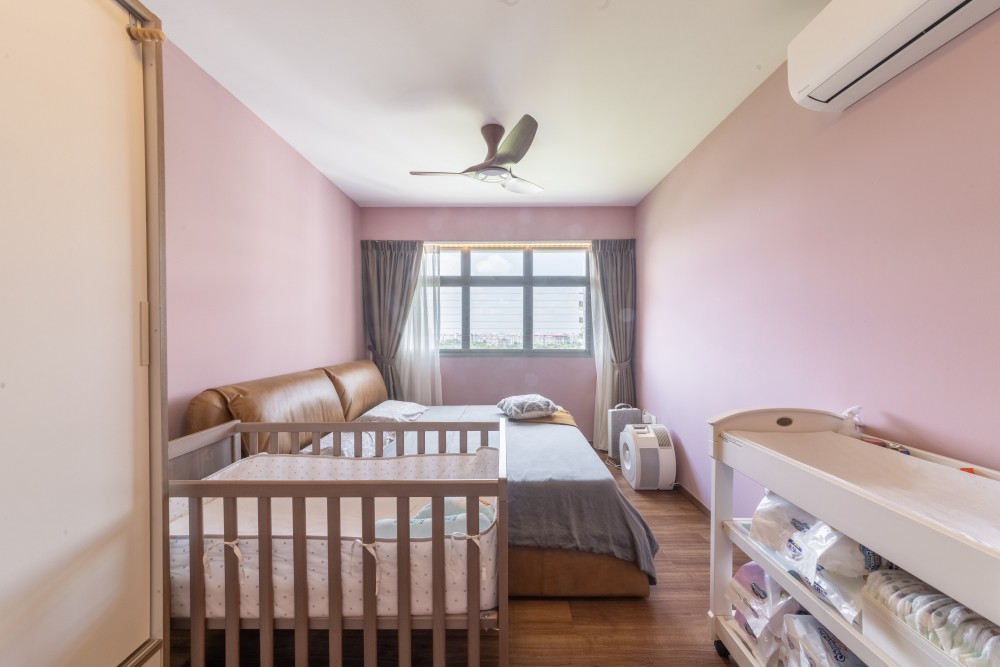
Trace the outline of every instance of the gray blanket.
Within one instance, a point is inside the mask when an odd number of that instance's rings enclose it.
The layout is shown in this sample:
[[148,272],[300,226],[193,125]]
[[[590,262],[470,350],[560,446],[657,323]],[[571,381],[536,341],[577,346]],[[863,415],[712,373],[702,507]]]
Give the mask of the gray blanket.
[[[645,520],[621,492],[611,473],[577,428],[563,425],[507,421],[507,451],[509,506],[509,545],[576,550],[609,555],[635,563],[656,583],[653,558],[658,549],[658,544]],[[505,417],[495,406],[436,406],[428,409],[418,421],[496,421]]]

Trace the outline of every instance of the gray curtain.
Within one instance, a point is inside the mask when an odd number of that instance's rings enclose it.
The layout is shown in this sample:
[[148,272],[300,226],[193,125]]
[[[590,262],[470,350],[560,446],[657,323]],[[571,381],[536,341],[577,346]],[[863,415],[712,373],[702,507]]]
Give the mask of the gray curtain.
[[598,240],[591,242],[597,281],[600,287],[611,355],[612,371],[612,404],[623,403],[636,405],[635,383],[633,374],[632,359],[635,335],[636,292],[635,243],[633,239],[620,240]]
[[368,348],[385,381],[389,399],[399,399],[400,389],[400,377],[395,362],[417,283],[422,256],[423,241],[362,241],[362,287],[364,324],[369,343]]

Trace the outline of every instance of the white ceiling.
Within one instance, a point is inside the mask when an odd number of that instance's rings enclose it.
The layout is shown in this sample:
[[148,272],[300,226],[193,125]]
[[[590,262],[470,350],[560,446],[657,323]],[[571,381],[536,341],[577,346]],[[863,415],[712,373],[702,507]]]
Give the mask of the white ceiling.
[[[829,0],[285,0],[146,0],[145,4],[161,18],[168,37],[361,206],[584,205],[635,205],[785,59],[786,44]],[[534,143],[514,172],[546,188],[541,194],[521,195],[469,179],[410,176],[409,170],[460,171],[486,157],[480,126],[497,121],[509,129],[526,112],[540,123]]]

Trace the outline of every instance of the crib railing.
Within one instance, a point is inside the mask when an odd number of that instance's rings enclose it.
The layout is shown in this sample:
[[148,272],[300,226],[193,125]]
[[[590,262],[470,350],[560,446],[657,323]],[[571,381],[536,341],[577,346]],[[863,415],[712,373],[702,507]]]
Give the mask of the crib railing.
[[[377,665],[378,629],[396,629],[400,666],[411,665],[413,630],[431,630],[434,667],[445,666],[446,630],[466,628],[467,665],[480,665],[480,630],[498,630],[498,665],[506,666],[508,649],[507,574],[507,502],[504,424],[493,422],[394,424],[386,430],[387,424],[256,424],[231,423],[171,442],[168,455],[172,458],[186,455],[203,446],[229,440],[233,456],[239,459],[242,434],[249,434],[250,450],[255,451],[257,434],[288,434],[313,433],[311,454],[319,454],[322,436],[333,432],[333,453],[339,456],[342,433],[354,433],[354,443],[360,443],[363,432],[375,433],[376,456],[383,456],[383,432],[396,432],[396,443],[402,443],[407,432],[417,432],[419,451],[424,454],[426,433],[436,432],[439,444],[446,441],[449,432],[459,432],[460,451],[468,452],[470,433],[479,433],[479,443],[487,444],[489,434],[495,432],[500,471],[496,479],[290,481],[176,480],[169,482],[170,498],[188,498],[188,519],[190,591],[190,619],[171,619],[174,628],[190,627],[191,667],[204,667],[206,658],[206,630],[224,627],[226,667],[240,665],[240,629],[258,629],[260,665],[274,665],[276,629],[292,629],[296,667],[309,664],[309,629],[325,629],[328,633],[329,666],[343,665],[344,630],[362,630],[365,667]],[[481,553],[479,539],[466,539],[467,600],[465,614],[445,614],[445,497],[465,498],[467,508],[477,508],[482,498],[496,497],[498,608],[490,612],[480,612]],[[396,498],[398,578],[396,582],[398,614],[391,618],[377,616],[378,578],[375,545],[375,499]],[[411,614],[410,499],[431,497],[432,613],[428,616]],[[291,498],[294,613],[291,619],[274,618],[271,514],[273,499]],[[362,617],[345,619],[342,612],[341,502],[350,498],[361,500]],[[324,618],[310,617],[307,578],[306,499],[326,499],[328,615]],[[206,551],[202,501],[207,498],[220,498],[223,504],[225,618],[207,618],[204,559]],[[239,550],[238,499],[257,499],[260,598],[258,618],[240,618],[241,557]],[[478,538],[487,526],[480,526],[479,512],[467,511],[467,535]]]

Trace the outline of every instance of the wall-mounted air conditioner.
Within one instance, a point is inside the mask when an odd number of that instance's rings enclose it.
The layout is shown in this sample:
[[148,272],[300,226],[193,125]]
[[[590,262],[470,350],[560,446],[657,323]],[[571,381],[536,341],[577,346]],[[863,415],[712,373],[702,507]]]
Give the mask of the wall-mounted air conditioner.
[[1000,7],[1000,0],[832,0],[788,46],[788,76],[791,95],[800,105],[817,110],[841,111]]

